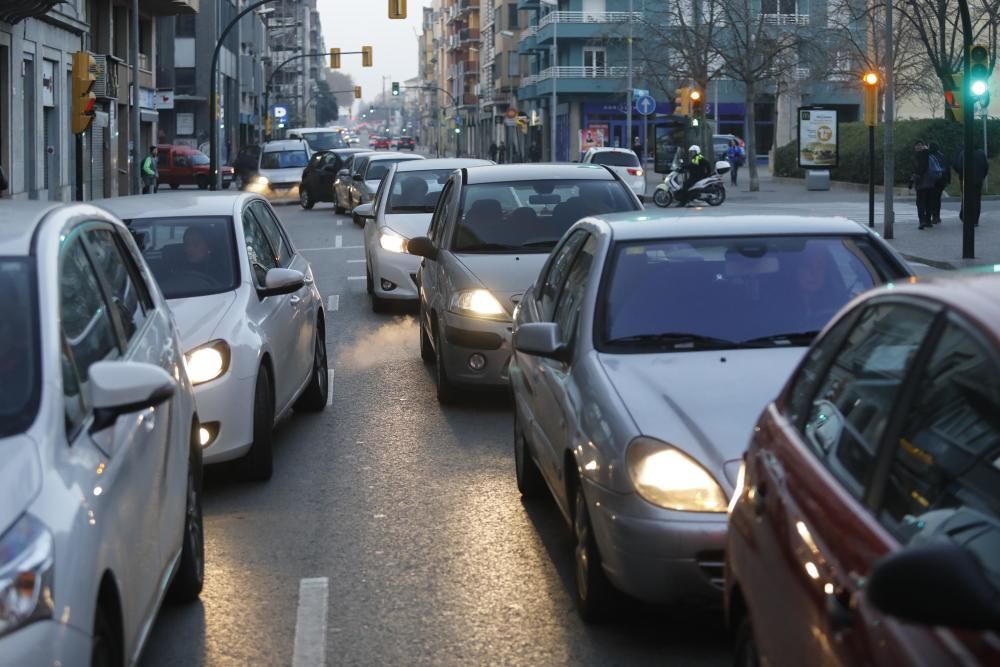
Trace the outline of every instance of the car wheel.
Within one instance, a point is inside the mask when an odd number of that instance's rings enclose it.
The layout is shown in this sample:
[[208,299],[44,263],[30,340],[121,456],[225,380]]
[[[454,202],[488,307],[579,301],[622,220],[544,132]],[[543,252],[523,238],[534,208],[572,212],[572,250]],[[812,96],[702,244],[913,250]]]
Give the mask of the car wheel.
[[[193,439],[188,471],[183,541],[180,564],[169,591],[169,599],[174,602],[192,602],[198,599],[203,587],[204,577],[204,544],[203,519],[201,498],[202,482],[202,465],[200,451],[197,441]],[[195,423],[193,438],[197,437],[198,429]]]
[[123,665],[121,640],[115,628],[115,624],[110,610],[99,606],[95,611],[95,615],[91,654],[91,667],[119,667]]
[[198,189],[203,190],[207,189],[209,185],[209,182],[207,178],[203,176],[199,176],[196,181],[196,186],[197,184]]
[[534,498],[540,496],[545,489],[545,483],[535,461],[531,455],[530,446],[526,439],[516,406],[514,412],[514,447],[515,469],[517,486],[523,498]]
[[245,185],[244,179],[241,175],[237,174],[234,179],[235,186],[237,190],[243,190]]
[[308,188],[303,186],[304,187],[300,187],[300,195],[299,199],[301,207],[306,210],[310,210],[314,207],[315,203],[312,198]]
[[325,333],[317,327],[316,339],[314,349],[314,360],[311,379],[306,389],[296,402],[295,408],[311,412],[320,412],[327,406],[329,387],[328,364],[325,340]]
[[169,182],[169,187],[173,190],[179,189],[180,185],[180,184],[176,182],[171,182],[170,184]]
[[369,295],[374,295],[374,284],[370,269],[366,268],[366,290]]
[[420,349],[421,357],[425,362],[430,363],[435,360],[435,352],[426,329],[424,311],[421,303],[419,317],[420,341]]
[[581,481],[578,477],[574,489],[574,510],[573,521],[575,541],[574,556],[576,588],[575,598],[578,610],[583,620],[588,623],[600,622],[608,619],[611,614],[615,596],[614,591],[604,572],[601,559],[594,535]]
[[255,395],[253,413],[253,442],[249,451],[242,461],[243,478],[249,481],[268,481],[273,475],[273,453],[272,448],[274,417],[274,407],[272,386],[269,374],[266,368],[262,366],[259,372],[255,389]]
[[458,387],[448,378],[443,347],[441,331],[439,329],[435,335],[436,349],[435,364],[437,389],[437,396],[439,403],[446,405],[456,403],[458,396]]
[[734,667],[758,667],[759,663],[759,658],[755,642],[749,617],[744,614],[737,628],[734,658]]

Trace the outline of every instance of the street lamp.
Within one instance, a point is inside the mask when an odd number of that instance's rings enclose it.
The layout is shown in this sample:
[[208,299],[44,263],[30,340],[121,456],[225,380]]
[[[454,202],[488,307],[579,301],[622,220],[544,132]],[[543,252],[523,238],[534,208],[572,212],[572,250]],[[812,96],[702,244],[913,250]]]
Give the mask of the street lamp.
[[875,192],[875,127],[877,123],[878,95],[880,80],[879,73],[871,69],[863,75],[862,80],[864,87],[864,122],[868,127],[869,177],[869,227],[874,228]]

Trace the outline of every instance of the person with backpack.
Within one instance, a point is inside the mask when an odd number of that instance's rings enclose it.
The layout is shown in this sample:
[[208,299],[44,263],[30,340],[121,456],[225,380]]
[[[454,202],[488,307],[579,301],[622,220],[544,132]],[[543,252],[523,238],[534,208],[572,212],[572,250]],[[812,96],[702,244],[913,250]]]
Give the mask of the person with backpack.
[[951,180],[949,163],[937,143],[932,141],[928,146],[928,171],[935,179],[935,183],[930,200],[928,213],[930,224],[935,225],[941,223],[941,204],[943,192]]
[[745,151],[734,138],[729,143],[726,154],[726,158],[732,168],[730,170],[731,186],[738,186],[738,171],[745,161]]
[[142,194],[156,193],[158,184],[158,177],[157,160],[158,150],[156,146],[151,146],[147,155],[144,159],[141,166]]
[[929,154],[926,143],[921,140],[916,140],[912,172],[909,187],[916,190],[916,203],[918,215],[918,229],[923,230],[931,227],[929,211],[930,211],[930,203],[936,184],[934,177],[929,173]]

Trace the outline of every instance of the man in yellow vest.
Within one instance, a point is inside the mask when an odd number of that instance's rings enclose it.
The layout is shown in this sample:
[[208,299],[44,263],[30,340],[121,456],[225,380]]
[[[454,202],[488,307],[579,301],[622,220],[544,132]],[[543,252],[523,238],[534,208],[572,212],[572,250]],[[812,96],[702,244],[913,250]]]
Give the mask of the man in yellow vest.
[[154,193],[158,190],[157,155],[158,151],[156,146],[151,146],[147,155],[144,159],[141,167],[142,189],[142,194]]

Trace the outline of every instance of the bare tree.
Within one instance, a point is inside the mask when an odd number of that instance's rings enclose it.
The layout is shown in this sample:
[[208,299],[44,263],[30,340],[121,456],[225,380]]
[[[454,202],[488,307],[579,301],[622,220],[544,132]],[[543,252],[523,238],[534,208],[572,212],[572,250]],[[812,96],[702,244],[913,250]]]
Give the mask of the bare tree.
[[758,0],[718,0],[726,39],[720,44],[715,45],[717,54],[721,61],[723,75],[744,85],[745,121],[748,129],[745,141],[751,191],[759,191],[759,179],[756,162],[755,129],[755,103],[759,93],[768,82],[774,80],[777,74],[797,65],[800,36],[795,26],[785,27],[771,20],[769,15],[760,12]]

